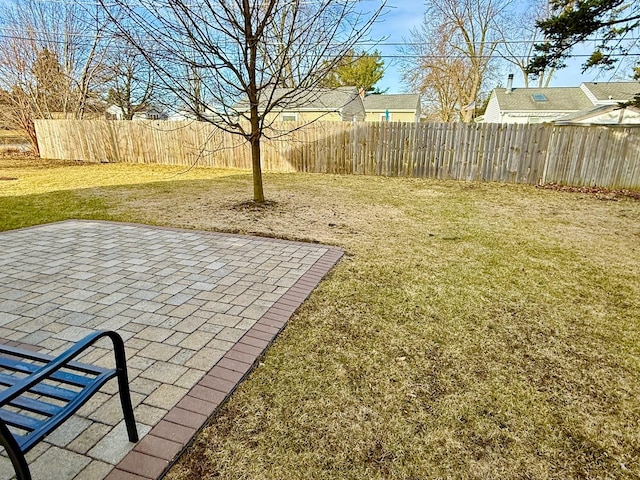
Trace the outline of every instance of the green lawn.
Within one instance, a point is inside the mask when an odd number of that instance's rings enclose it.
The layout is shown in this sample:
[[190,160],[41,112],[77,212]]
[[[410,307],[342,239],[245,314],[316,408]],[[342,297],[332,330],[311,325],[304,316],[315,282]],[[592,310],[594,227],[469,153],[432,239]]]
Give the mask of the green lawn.
[[257,368],[168,474],[170,479],[268,479],[585,478],[640,478],[640,201],[575,193],[564,193],[521,186],[353,176],[266,174],[265,193],[273,203],[263,209],[248,205],[252,182],[248,172],[195,169],[183,174],[177,167],[0,162],[0,178],[18,178],[0,181],[0,230],[67,218],[99,218],[273,236],[330,243],[346,250],[345,256],[296,314]]

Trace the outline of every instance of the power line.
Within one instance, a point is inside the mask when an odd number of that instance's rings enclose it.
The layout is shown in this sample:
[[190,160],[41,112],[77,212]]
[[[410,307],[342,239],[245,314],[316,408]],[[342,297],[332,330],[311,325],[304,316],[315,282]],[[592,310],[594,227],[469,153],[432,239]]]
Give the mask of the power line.
[[[466,58],[483,59],[502,58],[507,57],[512,59],[525,60],[531,58],[531,56],[525,55],[517,55],[496,53],[491,55],[474,56],[472,57],[465,55],[385,55],[381,54],[381,57],[387,59],[468,59]],[[609,54],[608,57],[619,58],[633,58],[637,57],[640,58],[640,52],[638,53],[625,53]],[[569,58],[589,58],[592,56],[588,54],[571,54],[566,57]]]
[[[445,55],[417,54],[407,54],[405,53],[391,54],[380,53],[380,57],[384,59],[464,59],[471,57],[463,54]],[[27,36],[9,35],[0,33],[0,38],[27,41],[42,41],[45,43],[51,43],[63,45],[69,42],[65,40],[58,40],[44,37],[38,38]],[[508,54],[496,51],[493,54],[487,55],[474,56],[473,58],[483,59],[502,58],[506,56],[516,59],[524,60],[531,57],[528,55],[518,55]],[[629,58],[640,57],[640,53],[621,52],[619,53],[612,53],[607,56],[617,58]],[[65,34],[69,36],[76,36],[92,40],[109,39],[114,37],[97,35],[97,36]],[[586,54],[569,54],[568,58],[588,58],[592,55]],[[106,50],[116,51],[117,47],[106,47]],[[235,46],[235,43],[229,41],[229,45]],[[49,35],[55,35],[52,31]]]
[[[110,34],[104,30],[91,34],[84,32],[64,32],[26,28],[18,28],[0,24],[0,38],[30,42],[41,42],[47,44],[67,45],[69,38],[86,39],[93,42],[103,40],[112,40],[119,39],[117,35]],[[515,40],[502,39],[483,42],[496,48],[491,54],[473,57],[488,60],[507,57],[519,60],[531,59],[531,55],[517,55],[500,52],[500,46],[523,45],[531,45],[541,42],[534,40]],[[411,60],[428,59],[436,60],[445,59],[465,59],[471,56],[462,54],[446,55],[438,55],[403,52],[398,48],[398,53],[388,53],[378,52],[381,58],[389,60]],[[355,47],[426,47],[436,45],[436,42],[374,42],[369,39],[353,43]],[[640,53],[620,52],[613,52],[607,55],[612,58],[631,58],[640,57]],[[236,42],[221,40],[218,44],[228,48],[237,46]],[[568,58],[590,58],[590,54],[569,54]],[[587,38],[584,43],[606,41],[606,38]],[[640,37],[623,38],[623,42],[634,42],[639,41]],[[104,50],[116,51],[118,47],[112,45],[105,46]],[[155,40],[154,38],[147,38],[148,43],[152,46]],[[279,44],[266,43],[266,46],[279,46]],[[62,3],[71,3],[64,0],[53,0]],[[65,35],[66,39],[56,38]]]
[[[472,58],[485,60],[509,58],[519,60],[526,60],[532,58],[530,55],[515,55],[496,51],[489,55],[483,55],[471,57],[463,54],[450,55],[408,54],[390,54],[380,53],[380,58],[387,60],[440,60],[465,59]],[[10,39],[31,42],[43,41],[44,43],[64,45],[68,43],[66,40],[38,39],[31,37],[21,37],[13,35],[0,34],[0,38]],[[640,58],[640,53],[621,52],[619,53],[610,53],[607,57],[614,58]],[[590,54],[570,54],[566,57],[575,59],[586,58],[591,58]],[[104,51],[117,52],[122,51],[116,46],[110,45],[103,48]],[[94,41],[95,37],[85,37]],[[310,55],[303,55],[300,57],[309,57]]]
[[[356,41],[353,45],[364,47],[388,46],[393,47],[420,47],[437,46],[439,42],[390,42],[382,41],[378,42],[370,40]],[[60,33],[58,32],[44,30],[17,28],[4,25],[0,25],[0,29],[10,33],[0,34],[4,38],[26,39],[22,36],[29,33],[41,35],[55,35]],[[492,45],[529,45],[543,43],[543,41],[531,39],[527,40],[500,39],[473,43],[476,46],[483,44]],[[64,32],[65,35],[76,37],[83,37],[93,39],[95,35],[85,33],[71,32]],[[588,38],[582,41],[585,43],[600,42],[611,40],[606,38]],[[639,41],[640,37],[628,37],[620,40],[627,42],[632,42]],[[153,38],[148,38],[147,41],[153,41]],[[274,42],[273,46],[278,46]]]

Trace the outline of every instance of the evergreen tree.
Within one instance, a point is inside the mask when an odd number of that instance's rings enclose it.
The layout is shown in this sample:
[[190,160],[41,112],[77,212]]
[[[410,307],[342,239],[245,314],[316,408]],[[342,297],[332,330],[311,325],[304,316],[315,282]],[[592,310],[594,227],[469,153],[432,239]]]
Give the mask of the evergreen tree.
[[[536,49],[539,53],[533,58],[528,67],[529,72],[535,75],[549,68],[561,68],[566,66],[565,60],[570,57],[573,48],[596,34],[601,40],[583,66],[583,72],[592,67],[608,69],[615,67],[618,57],[635,53],[631,49],[637,49],[637,42],[624,42],[625,38],[640,27],[640,2],[630,2],[626,0],[551,0],[552,15],[536,23],[545,36],[545,42],[536,45]],[[634,78],[638,78],[638,68]]]
[[342,86],[355,86],[361,91],[368,92],[375,91],[374,85],[384,76],[384,61],[377,50],[372,53],[361,52],[357,54],[354,50],[350,50],[336,65],[323,82],[323,86],[334,88]]

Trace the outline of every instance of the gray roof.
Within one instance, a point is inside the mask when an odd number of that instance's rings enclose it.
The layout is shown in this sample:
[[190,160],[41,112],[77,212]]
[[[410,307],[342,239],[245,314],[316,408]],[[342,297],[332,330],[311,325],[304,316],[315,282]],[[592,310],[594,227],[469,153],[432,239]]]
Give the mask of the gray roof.
[[420,95],[416,94],[372,94],[365,96],[364,101],[365,110],[369,111],[378,110],[382,111],[387,110],[405,110],[416,111],[418,108],[420,100]]
[[[296,96],[287,101],[284,108],[291,109],[289,108],[312,110],[326,110],[331,111],[340,109],[360,97],[356,87],[339,87],[337,88],[318,88],[302,92]],[[278,97],[288,93],[287,89],[276,89],[275,96]]]
[[[355,118],[360,121],[365,120],[365,111],[362,100],[356,87],[339,87],[337,88],[317,88],[304,90],[298,89],[276,88],[270,91],[271,95],[265,90],[261,96],[259,108],[264,109],[267,101],[271,98],[271,103],[278,102],[273,112],[334,112],[339,113],[343,121],[350,121]],[[238,112],[247,112],[249,108],[248,102],[245,100],[235,105],[234,109]]]
[[627,110],[633,112],[640,113],[640,108],[633,106],[621,107],[617,104],[611,104],[609,105],[600,105],[580,111],[564,115],[556,120],[555,123],[560,124],[570,123],[597,117],[600,115],[610,112],[620,110]]
[[334,89],[319,89],[309,92],[310,93],[301,99],[306,103],[303,106],[309,109],[319,110],[324,109],[332,110],[339,109],[360,98],[358,91],[356,87],[339,87]]
[[625,102],[631,100],[636,94],[640,94],[640,82],[584,82],[583,84],[595,97],[599,101],[613,100],[619,102]]
[[[505,112],[512,111],[574,111],[583,110],[593,106],[586,94],[578,87],[549,87],[545,88],[517,88],[513,89],[509,92],[503,88],[494,89],[501,111]],[[533,95],[538,95],[543,94],[547,99],[547,101],[535,101]]]
[[621,108],[617,105],[599,105],[597,106],[593,106],[584,110],[566,114],[557,119],[557,122],[580,120]]
[[[356,87],[338,87],[336,88],[317,88],[305,90],[296,90],[285,88],[276,88],[271,91],[264,91],[260,98],[260,105],[262,108],[269,98],[273,101],[281,99],[278,103],[278,111],[288,111],[292,110],[299,111],[337,111],[354,101],[361,102],[361,100]],[[236,109],[240,111],[248,110],[248,102],[245,100],[236,105]]]

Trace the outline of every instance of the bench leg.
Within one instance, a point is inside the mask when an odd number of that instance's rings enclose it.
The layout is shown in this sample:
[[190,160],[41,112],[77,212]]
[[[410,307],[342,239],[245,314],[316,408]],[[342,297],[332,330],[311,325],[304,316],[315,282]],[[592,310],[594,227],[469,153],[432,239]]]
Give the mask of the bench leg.
[[116,335],[109,335],[113,341],[120,399],[128,435],[129,440],[136,443],[139,439],[132,406],[126,364],[126,356],[123,342],[120,336]]
[[139,439],[133,411],[126,369],[121,371],[118,368],[118,379],[120,399],[128,435],[129,440],[136,443]]
[[29,468],[23,453],[6,425],[2,422],[0,422],[0,443],[5,449],[13,465],[17,480],[31,480],[31,477]]

